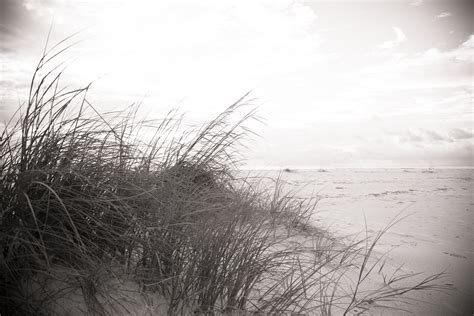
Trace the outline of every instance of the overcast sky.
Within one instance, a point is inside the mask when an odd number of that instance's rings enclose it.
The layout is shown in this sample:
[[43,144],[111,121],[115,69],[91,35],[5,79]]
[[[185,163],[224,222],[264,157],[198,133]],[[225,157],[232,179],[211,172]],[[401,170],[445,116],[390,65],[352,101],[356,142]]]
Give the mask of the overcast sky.
[[471,20],[473,13],[472,1],[451,0],[347,1],[250,0],[246,1],[200,0],[139,1],[59,0],[0,0],[0,52],[1,66],[0,89],[0,121],[5,121],[20,102],[26,99],[26,88],[34,66],[41,54],[50,25],[53,27],[51,43],[80,30],[78,37],[84,40],[69,52],[68,58],[76,58],[67,72],[73,84],[82,85],[95,81],[90,98],[101,109],[122,108],[133,102],[142,101],[144,110],[159,116],[176,106],[187,112],[191,120],[208,120],[250,89],[266,125],[253,126],[261,137],[254,139],[246,156],[250,167],[408,167],[474,166],[473,111],[472,103],[474,30]]

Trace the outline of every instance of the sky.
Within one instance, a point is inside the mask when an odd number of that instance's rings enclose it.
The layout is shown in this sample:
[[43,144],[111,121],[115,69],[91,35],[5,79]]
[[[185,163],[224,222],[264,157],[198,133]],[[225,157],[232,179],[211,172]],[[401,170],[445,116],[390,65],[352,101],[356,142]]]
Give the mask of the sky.
[[187,0],[152,1],[84,0],[0,0],[0,124],[8,119],[19,104],[27,99],[27,89],[32,72],[42,52],[51,26],[50,44],[77,32],[80,41],[63,57],[72,63],[67,70],[68,85],[79,86],[94,82],[88,97],[101,112],[124,107],[134,102],[142,102],[142,110],[152,116],[162,116],[174,107],[186,112],[190,122],[201,122],[212,118],[248,91],[265,124],[251,123],[251,128],[260,136],[251,138],[242,152],[249,168],[398,167],[474,167],[473,108],[472,104],[474,28],[472,22],[473,2],[460,0],[326,1],[274,0],[207,1]]

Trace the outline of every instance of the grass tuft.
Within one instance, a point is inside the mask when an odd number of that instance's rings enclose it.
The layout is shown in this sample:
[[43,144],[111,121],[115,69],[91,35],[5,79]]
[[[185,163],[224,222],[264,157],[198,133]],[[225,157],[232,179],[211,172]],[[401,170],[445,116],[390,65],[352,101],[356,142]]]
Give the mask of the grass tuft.
[[347,313],[374,303],[398,298],[412,291],[442,288],[439,274],[406,285],[405,281],[416,276],[403,274],[383,275],[386,286],[367,292],[361,286],[369,275],[384,268],[380,260],[373,260],[374,246],[393,222],[370,242],[365,240],[346,245],[334,239],[326,232],[311,225],[316,200],[301,200],[286,191],[279,178],[270,191],[237,176],[238,149],[242,140],[249,132],[245,127],[246,122],[256,117],[253,109],[239,116],[248,104],[248,95],[238,100],[213,120],[199,128],[178,133],[182,119],[174,110],[159,122],[139,119],[136,107],[127,112],[98,113],[86,96],[90,87],[68,90],[59,84],[64,71],[54,62],[69,46],[67,39],[43,54],[34,72],[27,101],[17,113],[18,121],[7,124],[0,137],[0,315],[47,315],[77,313],[96,315],[143,314],[165,311],[169,314],[315,314]]

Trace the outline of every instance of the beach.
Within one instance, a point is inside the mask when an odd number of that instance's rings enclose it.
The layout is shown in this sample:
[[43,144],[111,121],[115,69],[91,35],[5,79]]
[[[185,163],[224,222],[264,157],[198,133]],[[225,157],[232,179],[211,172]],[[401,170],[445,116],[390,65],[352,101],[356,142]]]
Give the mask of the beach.
[[[313,220],[314,225],[328,228],[331,233],[343,238],[364,238],[366,234],[374,234],[385,227],[394,218],[401,218],[382,238],[375,250],[378,255],[384,254],[388,265],[401,268],[402,272],[412,273],[433,274],[445,271],[444,281],[452,285],[452,290],[440,292],[436,291],[410,293],[408,304],[399,304],[405,311],[398,310],[395,314],[434,315],[471,315],[473,310],[471,300],[473,293],[472,279],[473,255],[472,213],[473,207],[474,169],[435,169],[395,168],[393,169],[339,169],[293,170],[281,174],[282,180],[286,182],[288,189],[294,191],[299,197],[311,197],[318,196],[319,200]],[[258,174],[276,178],[281,171],[258,171]],[[393,310],[377,310],[376,314],[394,314]]]

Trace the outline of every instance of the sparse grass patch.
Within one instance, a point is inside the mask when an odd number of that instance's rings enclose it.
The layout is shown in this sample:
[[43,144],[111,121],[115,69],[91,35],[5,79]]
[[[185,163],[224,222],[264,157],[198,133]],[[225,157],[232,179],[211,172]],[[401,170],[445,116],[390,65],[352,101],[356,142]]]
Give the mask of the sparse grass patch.
[[[140,120],[136,111],[99,114],[87,99],[88,87],[68,91],[60,86],[61,72],[54,64],[57,54],[63,52],[63,42],[42,56],[33,76],[28,101],[19,111],[20,119],[7,125],[0,139],[0,315],[38,315],[88,313],[92,315],[145,314],[166,310],[167,314],[280,314],[284,313],[317,314],[347,313],[369,303],[392,299],[411,291],[437,288],[440,275],[431,276],[420,282],[397,287],[397,282],[412,276],[393,276],[386,279],[387,286],[371,292],[361,292],[359,286],[381,264],[381,260],[372,261],[374,246],[385,230],[364,248],[364,240],[345,245],[310,224],[316,201],[298,199],[284,190],[278,181],[275,189],[269,192],[235,178],[236,150],[246,133],[245,122],[255,116],[252,110],[234,119],[246,103],[246,95],[200,129],[176,133],[181,120],[174,111],[161,121]],[[350,271],[359,271],[357,279],[349,279]]]

